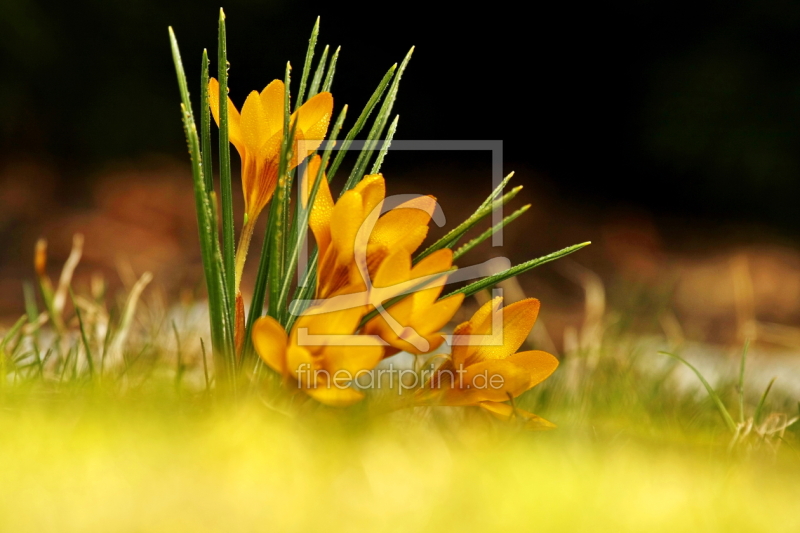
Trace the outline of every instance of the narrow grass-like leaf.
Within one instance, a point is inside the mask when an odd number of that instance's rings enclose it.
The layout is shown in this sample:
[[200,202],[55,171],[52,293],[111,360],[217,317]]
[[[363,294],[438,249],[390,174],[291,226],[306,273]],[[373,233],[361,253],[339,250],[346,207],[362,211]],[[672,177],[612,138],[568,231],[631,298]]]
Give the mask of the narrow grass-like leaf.
[[70,294],[78,321],[82,342],[86,355],[87,364],[90,378],[94,378],[94,362],[85,328],[81,313],[71,289],[70,290]]
[[301,106],[304,101],[307,83],[313,61],[314,53],[318,37],[320,22],[320,17],[317,17],[310,37],[299,87],[296,99],[295,111]]
[[201,85],[200,89],[201,99],[200,107],[201,123],[201,143],[202,149],[201,158],[203,163],[202,167],[205,183],[206,193],[213,191],[213,174],[212,161],[210,115],[210,106],[208,100],[209,68],[209,59],[207,49],[203,50],[201,69]]
[[281,314],[278,308],[280,284],[285,274],[285,242],[287,235],[286,218],[284,212],[286,208],[289,182],[288,177],[289,162],[292,154],[297,121],[289,125],[290,117],[289,112],[290,96],[289,91],[291,66],[287,63],[285,78],[284,109],[284,126],[279,165],[278,182],[273,198],[270,212],[271,224],[268,234],[270,239],[269,258],[268,291],[269,295],[268,308],[268,314],[277,320]]
[[360,133],[374,108],[380,100],[391,80],[397,68],[395,63],[384,76],[376,89],[373,93],[353,126],[346,136],[330,168],[328,176],[331,180],[341,164],[355,137]]
[[337,47],[330,61],[322,88],[322,92],[330,92],[335,73],[337,62],[341,47]]
[[24,324],[26,322],[27,316],[21,316],[15,323],[8,331],[4,336],[0,345],[0,355],[3,355],[8,344],[11,339],[18,335]]
[[312,79],[312,82],[309,88],[308,96],[306,100],[310,99],[319,93],[319,89],[326,65],[327,59],[329,52],[329,46],[326,45],[321,56]]
[[414,46],[409,51],[400,65],[378,113],[374,120],[373,125],[368,135],[364,148],[360,153],[348,179],[343,188],[341,194],[353,188],[363,177],[366,168],[371,158],[375,146],[379,140],[387,124],[395,101],[397,97],[400,81],[414,51]]
[[738,383],[740,424],[744,424],[745,420],[744,405],[744,378],[746,361],[750,340],[746,338],[742,354],[740,364],[739,379]]
[[223,275],[224,266],[215,253],[215,242],[218,246],[217,233],[209,197],[205,190],[205,183],[203,175],[200,145],[195,122],[193,117],[186,79],[176,38],[171,27],[169,29],[171,46],[182,102],[181,107],[183,124],[191,158],[194,184],[195,200],[202,259],[209,297],[209,317],[217,371],[224,376],[233,356],[233,344],[230,317],[225,308],[224,294],[225,290]]
[[586,242],[571,246],[545,256],[522,263],[497,274],[482,279],[450,293],[443,297],[444,298],[457,294],[463,294],[468,297],[480,291],[491,287],[500,282],[518,275],[549,262],[553,261],[577,251],[592,243]]
[[395,119],[391,123],[385,140],[371,171],[371,174],[375,174],[379,173],[387,152],[389,149],[397,128],[399,119],[399,115],[396,115]]
[[176,325],[174,320],[172,320],[171,324],[176,344],[176,367],[175,384],[175,388],[179,391],[183,374],[185,369],[182,360],[182,351],[179,333]]
[[494,209],[502,207],[516,196],[521,190],[523,186],[518,186],[507,193],[500,198],[488,204],[485,202],[469,217],[463,222],[423,251],[414,258],[414,265],[434,252],[444,248],[454,248],[462,237],[486,217],[490,215]]
[[668,356],[676,359],[685,365],[696,375],[703,385],[714,402],[720,414],[731,432],[735,434],[737,430],[736,428],[736,424],[718,395],[711,386],[697,369],[687,361],[678,355],[663,351],[660,351],[659,354]]
[[306,309],[308,304],[304,303],[312,297],[316,287],[316,276],[318,261],[318,250],[316,247],[309,257],[307,270],[303,279],[298,285],[293,298],[293,302],[297,301],[301,302],[295,309],[289,309],[286,325],[286,329],[290,330],[300,313]]
[[223,9],[220,9],[218,36],[218,72],[219,94],[219,138],[220,184],[222,221],[222,238],[224,270],[224,286],[229,304],[225,311],[231,318],[234,314],[233,303],[235,296],[235,234],[234,230],[231,168],[229,135],[228,98],[228,70],[225,15]]
[[327,166],[332,150],[346,116],[347,106],[345,106],[336,121],[329,137],[328,146],[322,156],[320,165],[305,208],[302,207],[302,202],[298,200],[298,216],[295,221],[294,239],[291,243],[287,255],[286,274],[281,281],[281,285],[278,295],[278,308],[281,314],[279,321],[285,325],[288,318],[286,310],[286,304],[293,276],[293,272],[297,266],[301,247],[305,244],[311,210],[325,170]]
[[761,423],[763,410],[766,400],[773,385],[777,377],[773,377],[768,384],[764,392],[761,397],[755,412],[754,419],[755,424],[757,425]]
[[527,204],[510,215],[504,218],[501,222],[490,228],[480,235],[464,244],[455,251],[453,257],[453,261],[455,261],[468,252],[489,238],[501,229],[529,210],[531,205]]
[[207,359],[205,344],[202,338],[200,338],[201,352],[202,356],[204,376],[206,388],[207,393],[210,389],[210,385],[209,376],[208,370]]

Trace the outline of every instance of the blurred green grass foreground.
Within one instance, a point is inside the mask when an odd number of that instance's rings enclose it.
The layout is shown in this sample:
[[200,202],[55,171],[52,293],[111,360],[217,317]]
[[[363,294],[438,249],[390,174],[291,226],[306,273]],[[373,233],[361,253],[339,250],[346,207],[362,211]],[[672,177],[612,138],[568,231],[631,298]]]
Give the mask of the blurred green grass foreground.
[[1,473],[0,529],[6,531],[410,531],[797,531],[800,463],[789,446],[778,453],[728,452],[715,433],[696,429],[690,435],[678,429],[627,420],[598,426],[546,411],[562,428],[548,433],[519,433],[480,416],[467,422],[453,419],[446,410],[397,414],[368,422],[357,417],[337,426],[324,416],[313,416],[304,423],[284,417],[255,403],[233,408],[154,392],[113,399],[95,391],[52,398],[7,398],[0,416]]

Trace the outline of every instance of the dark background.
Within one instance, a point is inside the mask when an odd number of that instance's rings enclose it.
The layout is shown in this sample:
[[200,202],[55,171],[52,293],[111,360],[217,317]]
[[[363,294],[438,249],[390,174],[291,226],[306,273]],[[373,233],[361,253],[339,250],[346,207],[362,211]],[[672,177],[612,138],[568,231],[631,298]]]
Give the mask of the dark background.
[[[401,114],[399,139],[503,139],[507,167],[531,168],[560,195],[580,202],[631,205],[657,215],[766,224],[788,235],[800,235],[800,221],[795,207],[800,187],[800,3],[776,0],[681,2],[659,0],[597,3],[533,2],[522,11],[518,3],[486,3],[474,8],[456,4],[372,3],[359,6],[338,2],[227,0],[232,97],[240,105],[247,93],[282,75],[284,62],[291,59],[298,81],[308,35],[317,15],[323,16],[320,43],[343,46],[333,90],[337,105],[347,103],[359,110],[385,70],[416,44],[395,110]],[[178,96],[165,28],[174,26],[191,80],[196,80],[203,46],[215,53],[218,3],[194,0],[79,0],[67,2],[4,0],[0,5],[0,163],[28,156],[57,168],[62,201],[80,203],[83,188],[106,166],[162,153],[185,158],[185,146],[179,121]],[[408,155],[393,165],[415,167],[441,155]]]

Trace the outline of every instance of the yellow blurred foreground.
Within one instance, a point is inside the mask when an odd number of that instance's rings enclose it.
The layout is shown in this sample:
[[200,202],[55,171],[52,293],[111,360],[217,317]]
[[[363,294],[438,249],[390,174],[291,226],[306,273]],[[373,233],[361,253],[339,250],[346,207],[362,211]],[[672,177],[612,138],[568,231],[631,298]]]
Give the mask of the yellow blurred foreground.
[[0,531],[72,532],[351,531],[610,531],[665,532],[688,531],[800,531],[800,462],[795,451],[785,446],[777,455],[763,451],[746,456],[728,454],[723,443],[682,439],[642,440],[626,429],[602,437],[592,430],[566,427],[547,433],[519,433],[480,416],[465,420],[449,420],[449,413],[400,413],[373,424],[355,422],[334,428],[324,418],[302,425],[258,406],[213,408],[172,401],[118,405],[112,400],[85,400],[7,405],[0,414]]

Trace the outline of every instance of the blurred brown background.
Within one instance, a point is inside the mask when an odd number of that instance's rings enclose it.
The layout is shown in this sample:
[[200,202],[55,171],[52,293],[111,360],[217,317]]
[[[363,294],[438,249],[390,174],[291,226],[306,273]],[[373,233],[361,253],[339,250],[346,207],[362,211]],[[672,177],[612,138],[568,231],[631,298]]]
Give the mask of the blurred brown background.
[[[616,325],[699,340],[732,343],[750,335],[781,346],[800,346],[800,222],[795,204],[800,192],[800,5],[774,0],[730,2],[613,2],[600,5],[533,3],[522,11],[515,3],[483,9],[431,10],[425,4],[361,7],[336,3],[226,1],[232,98],[240,105],[247,93],[282,75],[285,60],[293,61],[296,83],[310,29],[317,14],[322,16],[321,44],[343,45],[333,90],[336,106],[351,104],[351,122],[387,68],[417,45],[395,109],[401,116],[397,139],[502,139],[506,171],[517,170],[515,181],[527,187],[514,204],[533,203],[533,209],[506,231],[506,249],[482,248],[464,259],[466,264],[492,254],[505,254],[516,262],[588,239],[595,243],[566,261],[542,268],[521,278],[522,290],[543,300],[543,316],[556,345],[562,345],[565,331],[585,321],[587,296],[599,300]],[[174,25],[191,80],[198,77],[202,47],[215,50],[218,5],[203,1],[127,0],[123,2],[5,0],[0,7],[0,186],[0,312],[4,323],[23,312],[22,281],[33,278],[32,253],[37,237],[49,239],[52,275],[67,256],[72,233],[81,232],[87,239],[78,284],[99,270],[113,283],[149,269],[170,297],[203,293],[188,161],[179,120],[177,91],[165,27]],[[459,223],[490,190],[489,154],[391,152],[384,167],[391,192],[432,193],[439,198],[450,223]]]

